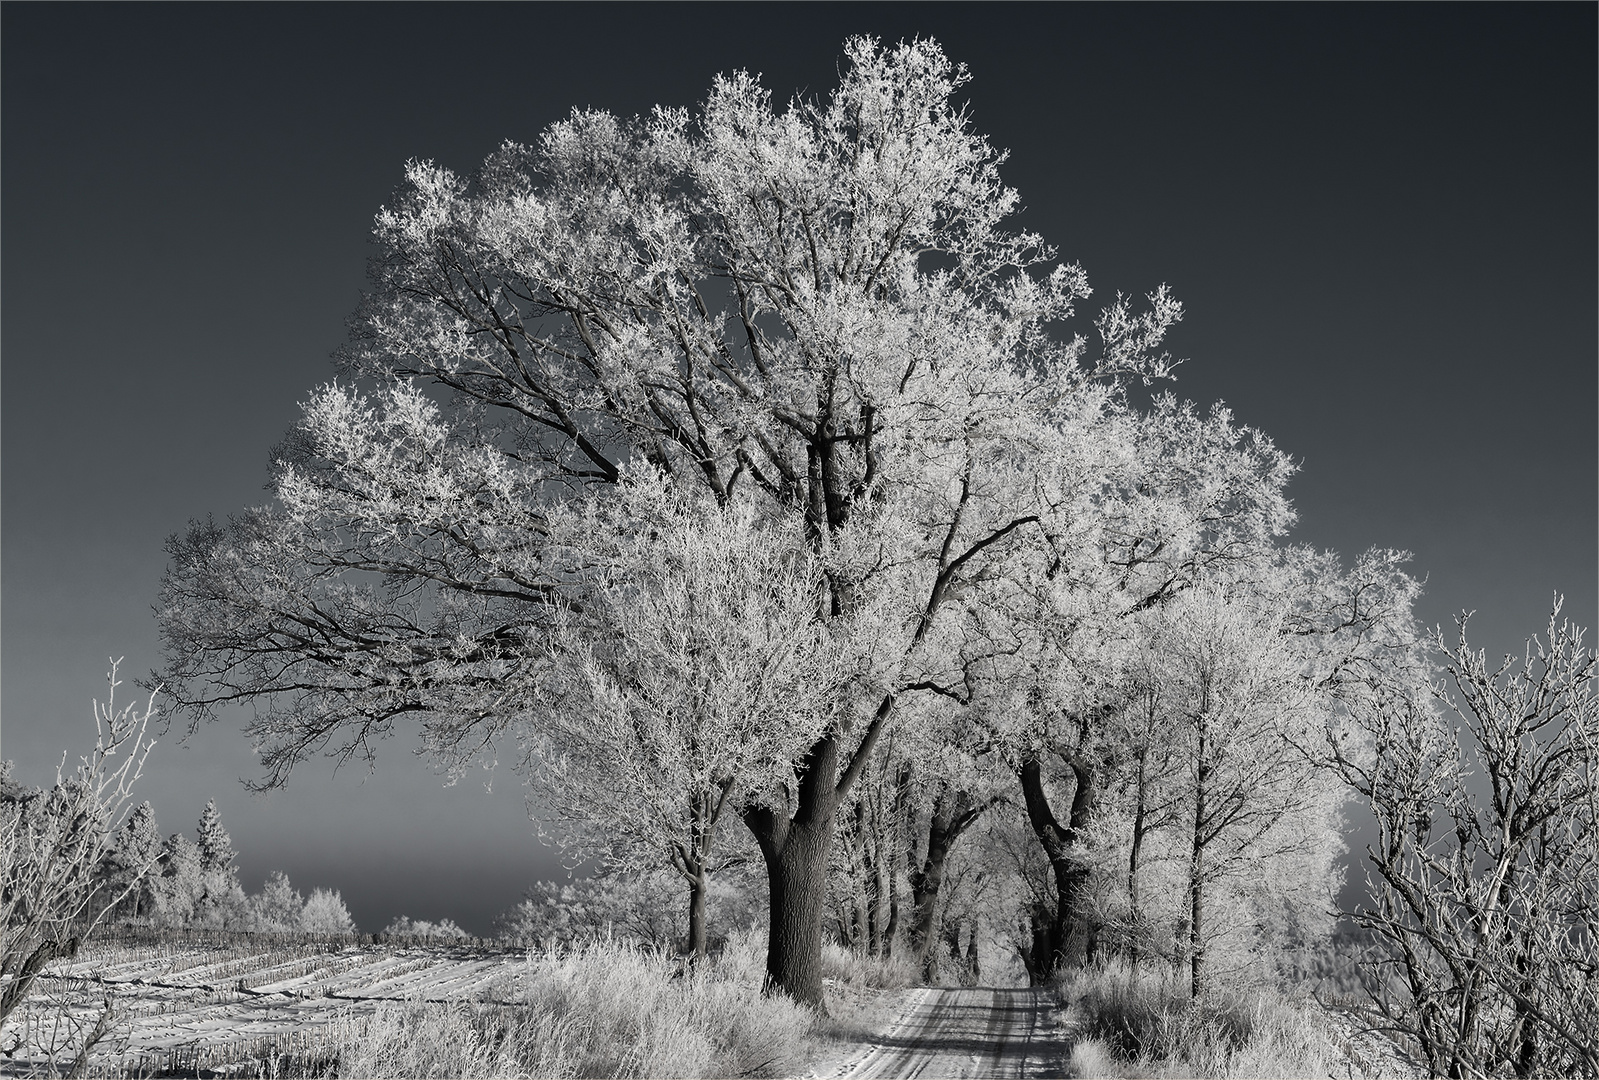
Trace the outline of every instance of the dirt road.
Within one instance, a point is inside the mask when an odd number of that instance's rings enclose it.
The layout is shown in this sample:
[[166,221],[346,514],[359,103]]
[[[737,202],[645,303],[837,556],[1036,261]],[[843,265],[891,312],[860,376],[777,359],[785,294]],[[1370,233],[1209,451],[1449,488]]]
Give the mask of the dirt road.
[[840,1080],[879,1080],[883,1078],[922,1077],[933,1080],[973,1077],[1014,1078],[1063,1077],[1068,1044],[1050,1019],[1057,1002],[1049,991],[1038,989],[952,988],[922,988],[912,993],[907,1009],[864,1053],[847,1060],[829,1075]]

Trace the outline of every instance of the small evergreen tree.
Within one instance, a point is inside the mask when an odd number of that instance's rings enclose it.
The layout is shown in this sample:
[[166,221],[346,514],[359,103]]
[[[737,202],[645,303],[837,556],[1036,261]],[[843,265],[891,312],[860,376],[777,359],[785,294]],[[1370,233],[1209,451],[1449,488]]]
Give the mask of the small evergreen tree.
[[261,892],[250,897],[247,906],[246,925],[252,930],[284,932],[299,930],[306,900],[293,887],[286,875],[280,871],[271,871],[263,885]]
[[157,864],[162,845],[151,804],[146,801],[133,810],[113,839],[113,845],[104,862],[103,874],[114,895],[128,892],[117,907],[116,917],[140,918],[149,916],[154,909],[154,889],[150,872]]
[[234,863],[237,857],[231,845],[231,838],[222,824],[213,798],[208,801],[197,826],[196,852],[198,857],[199,885],[193,917],[196,922],[209,926],[220,927],[235,923],[241,918],[245,897]]
[[208,801],[198,824],[196,845],[198,850],[200,869],[204,871],[227,871],[231,869],[237,856],[231,845],[231,837],[223,827],[214,799]]
[[198,852],[195,845],[184,834],[176,833],[167,838],[159,859],[161,874],[152,881],[157,921],[164,925],[173,926],[187,925],[193,917],[197,901],[203,890]]

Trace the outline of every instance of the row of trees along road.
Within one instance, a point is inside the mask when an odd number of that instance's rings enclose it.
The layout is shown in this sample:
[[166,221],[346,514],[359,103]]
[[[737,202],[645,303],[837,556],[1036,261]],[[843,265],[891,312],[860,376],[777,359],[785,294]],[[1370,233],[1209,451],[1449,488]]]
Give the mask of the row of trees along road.
[[159,606],[167,666],[155,676],[197,723],[228,703],[253,700],[266,787],[315,753],[362,759],[401,722],[415,723],[429,752],[457,770],[511,737],[556,835],[620,866],[676,866],[700,910],[736,818],[764,858],[770,897],[769,980],[802,1001],[818,1003],[827,870],[841,809],[889,741],[911,776],[930,831],[914,881],[922,940],[948,846],[1003,787],[1018,795],[1056,882],[1041,968],[1091,948],[1087,900],[1095,807],[1127,800],[1133,925],[1147,837],[1186,814],[1192,983],[1202,987],[1212,885],[1272,851],[1300,850],[1324,811],[1307,746],[1337,705],[1405,667],[1411,583],[1387,553],[1344,570],[1331,558],[1283,547],[1290,459],[1226,412],[1131,391],[1171,376],[1163,338],[1182,311],[1163,286],[1139,304],[1119,295],[1076,333],[1088,278],[1032,233],[1004,228],[1019,199],[998,177],[1003,156],[972,130],[954,96],[968,76],[934,44],[849,40],[841,84],[828,99],[778,107],[751,75],[719,76],[698,111],[662,109],[635,121],[579,110],[527,146],[505,143],[470,178],[418,161],[375,222],[371,285],[339,357],[346,380],[316,389],[275,459],[272,504],[174,536]]

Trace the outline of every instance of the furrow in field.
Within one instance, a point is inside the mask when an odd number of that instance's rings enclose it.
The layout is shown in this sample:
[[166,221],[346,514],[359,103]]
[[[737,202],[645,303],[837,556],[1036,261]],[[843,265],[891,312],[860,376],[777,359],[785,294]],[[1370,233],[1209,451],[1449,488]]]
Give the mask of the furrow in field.
[[492,980],[492,976],[510,963],[524,963],[520,958],[513,961],[495,958],[466,961],[438,967],[428,972],[429,977],[419,988],[419,996],[435,1000],[472,997],[477,994],[484,985]]
[[370,982],[345,992],[340,996],[356,996],[366,998],[431,998],[448,996],[438,988],[454,981],[454,976],[461,974],[464,965],[476,969],[482,962],[453,960],[437,961],[423,960],[415,964],[412,969],[375,983]]
[[[327,993],[327,985],[340,985],[350,980],[367,981],[404,968],[413,961],[393,956],[366,954],[353,954],[349,956],[316,958],[316,962],[301,961],[268,969],[245,981],[250,990],[260,994],[287,993],[301,995],[318,995]],[[269,977],[269,981],[256,981],[263,976]]]
[[357,1003],[336,1005],[326,999],[306,1001],[245,999],[236,1001],[203,1005],[175,1015],[142,1017],[134,1020],[128,1035],[128,1052],[139,1053],[202,1045],[221,1045],[306,1031],[335,1021],[342,1017],[370,1013],[374,1006]]
[[111,962],[103,955],[87,954],[68,964],[51,965],[51,972],[66,978],[95,978],[107,981],[130,982],[139,979],[160,978],[181,967],[214,955],[211,950],[197,949],[175,951],[152,949],[139,951],[143,954]]

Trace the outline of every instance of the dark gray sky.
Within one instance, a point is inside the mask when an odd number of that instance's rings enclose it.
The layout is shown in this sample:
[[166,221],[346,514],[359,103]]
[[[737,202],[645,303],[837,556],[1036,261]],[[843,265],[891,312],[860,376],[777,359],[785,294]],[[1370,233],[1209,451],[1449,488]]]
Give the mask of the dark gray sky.
[[[1477,609],[1476,641],[1500,653],[1542,627],[1556,589],[1576,622],[1595,625],[1599,471],[1596,467],[1596,7],[1568,5],[928,6],[26,5],[0,7],[0,146],[3,660],[3,752],[27,779],[43,783],[61,750],[85,746],[108,657],[125,655],[130,677],[159,663],[152,607],[163,565],[162,540],[193,518],[262,501],[270,449],[321,380],[363,283],[368,224],[414,156],[469,171],[504,138],[528,141],[575,105],[630,113],[698,102],[718,70],[761,71],[778,98],[831,90],[845,35],[933,36],[976,76],[967,89],[975,126],[1013,154],[1003,173],[1027,205],[1022,220],[1086,267],[1099,299],[1170,283],[1189,311],[1173,338],[1184,397],[1226,401],[1304,463],[1291,491],[1301,516],[1294,539],[1352,554],[1374,543],[1413,550],[1429,622]],[[472,778],[446,791],[402,738],[383,748],[376,775],[314,762],[264,800],[238,785],[255,767],[236,718],[157,748],[144,789],[165,832],[192,830],[207,798],[216,797],[251,890],[275,867],[301,886],[337,886],[366,930],[395,916],[450,917],[479,932],[535,878],[561,872],[529,832],[517,778],[501,769],[491,796]]]

